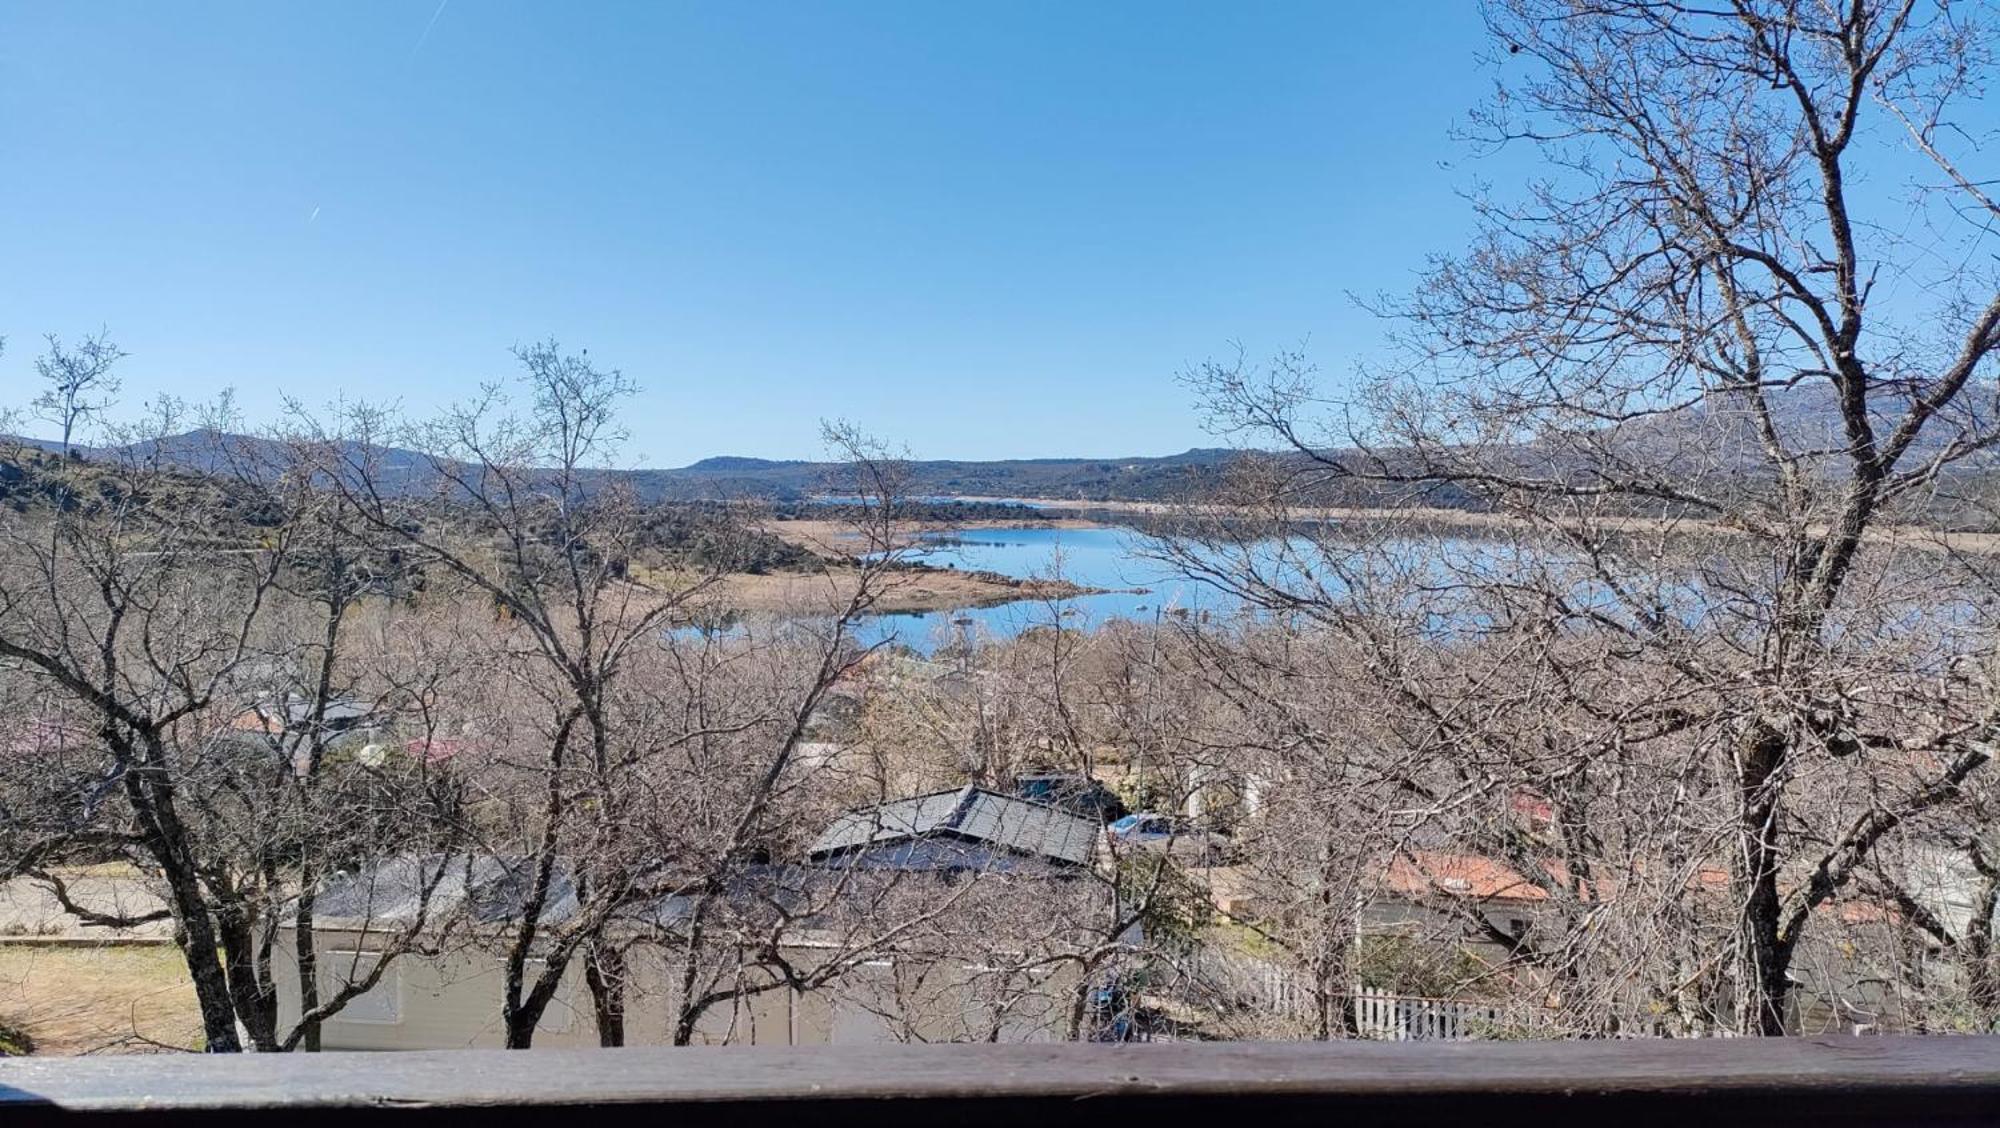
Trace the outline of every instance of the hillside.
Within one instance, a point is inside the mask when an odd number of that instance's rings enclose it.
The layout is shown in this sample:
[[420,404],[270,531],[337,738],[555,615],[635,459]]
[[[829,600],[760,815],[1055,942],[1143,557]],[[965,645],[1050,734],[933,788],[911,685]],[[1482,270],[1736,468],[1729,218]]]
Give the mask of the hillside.
[[[1236,452],[1223,449],[1198,449],[1171,456],[1112,459],[1044,459],[988,461],[920,460],[906,463],[907,487],[913,495],[1054,498],[1070,500],[1161,500],[1180,494],[1220,469]],[[628,476],[643,496],[658,498],[754,497],[776,500],[793,500],[817,494],[842,494],[851,490],[840,464],[797,461],[778,461],[726,456],[706,459],[683,468],[630,471]]]
[[[0,436],[0,505],[23,515],[119,506],[129,499],[143,499],[162,512],[199,515],[202,532],[225,544],[242,544],[285,519],[279,501],[268,488],[270,476],[282,463],[263,439],[195,432],[128,448],[83,448],[67,459],[48,443]],[[820,570],[822,563],[811,552],[762,530],[747,527],[735,506],[695,501],[648,505],[639,511],[637,535],[633,540],[655,566],[757,575]],[[421,456],[405,451],[380,451],[378,459],[388,486],[414,498],[431,473]],[[452,503],[423,498],[412,509],[433,519],[477,529],[478,513]]]
[[[1651,467],[1722,490],[1757,488],[1771,471],[1752,421],[1742,405],[1724,394],[1689,409],[1639,418],[1592,432],[1569,431],[1510,448],[1525,474],[1588,472],[1592,461],[1610,454],[1632,467]],[[1246,453],[1226,448],[1195,448],[1178,454],[1154,457],[993,460],[917,460],[904,463],[904,490],[913,497],[1043,498],[1078,502],[1163,501],[1201,492]],[[854,485],[841,463],[718,455],[682,467],[600,471],[605,481],[627,484],[643,502],[705,502],[751,500],[781,503],[853,493]],[[1806,384],[1773,395],[1773,424],[1808,468],[1823,461],[1837,462],[1844,441],[1834,398],[1824,385]],[[85,461],[155,455],[175,467],[200,472],[265,460],[267,439],[195,432],[130,447],[80,450]],[[1989,392],[1961,397],[1928,430],[1907,456],[1912,463],[1933,457],[1961,436],[1995,431]],[[384,447],[368,453],[386,484],[397,490],[423,490],[433,478],[428,460],[416,452]],[[1408,490],[1352,481],[1322,483],[1323,496],[1299,501],[1354,505],[1391,504]],[[1945,475],[1954,491],[1991,494],[1995,454],[1977,449]],[[1421,491],[1424,505],[1479,509],[1486,503],[1464,489],[1436,485]],[[1282,469],[1289,456],[1265,456],[1273,467]],[[17,440],[47,450],[55,445],[39,440]],[[1937,507],[1946,514],[1955,506],[1941,497]]]
[[[1058,498],[1073,500],[1162,500],[1179,495],[1219,471],[1236,452],[1224,449],[1198,449],[1171,456],[1112,459],[952,460],[907,462],[907,488],[912,495]],[[716,456],[679,468],[604,471],[605,479],[629,484],[644,501],[700,501],[749,499],[791,502],[816,495],[848,493],[853,488],[839,463]],[[155,441],[116,448],[80,447],[78,452],[85,461],[156,457],[178,468],[199,472],[222,470],[227,462],[268,462],[267,440],[244,435],[192,432]],[[373,455],[388,481],[412,489],[421,488],[430,474],[423,456],[410,451],[384,447]],[[0,441],[53,451],[57,445],[44,440],[0,437]]]

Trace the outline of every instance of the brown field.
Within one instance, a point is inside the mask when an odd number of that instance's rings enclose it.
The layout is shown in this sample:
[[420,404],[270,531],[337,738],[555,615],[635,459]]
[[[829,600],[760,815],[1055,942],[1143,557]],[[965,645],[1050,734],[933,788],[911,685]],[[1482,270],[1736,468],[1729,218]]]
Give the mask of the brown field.
[[192,989],[180,951],[171,945],[115,947],[52,947],[22,943],[0,944],[0,1022],[32,1037],[37,1054],[71,1054],[199,1049],[202,1044],[201,1027]]
[[[851,599],[859,580],[858,570],[833,564],[825,574],[778,573],[762,575],[733,574],[722,577],[696,600],[712,608],[745,612],[807,615],[835,613]],[[1014,583],[973,573],[938,570],[890,575],[873,609],[882,612],[916,612],[991,605],[1025,599],[1078,595],[1087,590],[1068,584],[1029,581]]]

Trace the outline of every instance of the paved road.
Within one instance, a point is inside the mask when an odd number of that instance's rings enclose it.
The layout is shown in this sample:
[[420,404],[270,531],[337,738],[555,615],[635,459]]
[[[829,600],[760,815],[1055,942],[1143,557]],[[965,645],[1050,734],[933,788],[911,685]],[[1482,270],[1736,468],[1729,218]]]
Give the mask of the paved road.
[[[88,926],[71,916],[41,883],[23,877],[0,885],[0,942],[27,937],[66,937],[100,939],[127,937],[165,938],[171,935],[172,923],[162,919],[127,931]],[[163,901],[134,874],[97,869],[64,875],[72,901],[95,912],[137,916],[163,908]]]

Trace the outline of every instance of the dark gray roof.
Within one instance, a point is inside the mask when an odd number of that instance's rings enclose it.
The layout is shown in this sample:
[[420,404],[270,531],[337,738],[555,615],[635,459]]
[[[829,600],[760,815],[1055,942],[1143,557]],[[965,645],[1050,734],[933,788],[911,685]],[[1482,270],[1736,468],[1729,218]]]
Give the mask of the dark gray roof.
[[[326,702],[323,714],[323,723],[335,727],[350,725],[370,717],[377,711],[375,705],[358,697],[341,695],[332,697]],[[288,725],[303,726],[311,721],[315,708],[315,701],[301,696],[291,696],[286,701],[284,707]]]
[[[507,858],[406,854],[386,858],[377,865],[336,874],[324,882],[314,904],[316,921],[323,927],[391,927],[461,915],[484,924],[519,918],[532,883],[533,858]],[[567,920],[578,909],[568,865],[558,865],[540,918],[544,924]],[[427,913],[422,894],[427,886],[431,890]]]
[[897,800],[847,813],[834,821],[808,850],[814,860],[867,847],[931,837],[947,837],[990,844],[1020,853],[1082,866],[1090,861],[1098,831],[1096,823],[1051,806],[968,786],[961,789]]

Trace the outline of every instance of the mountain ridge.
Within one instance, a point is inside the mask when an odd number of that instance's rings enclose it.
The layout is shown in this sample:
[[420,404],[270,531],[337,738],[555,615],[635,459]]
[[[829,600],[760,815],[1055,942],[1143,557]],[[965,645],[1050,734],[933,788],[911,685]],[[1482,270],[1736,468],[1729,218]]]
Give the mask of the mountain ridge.
[[[1300,456],[1222,447],[1196,447],[1171,455],[1114,457],[901,460],[903,492],[915,497],[1034,498],[1074,503],[1172,500],[1218,482],[1234,461],[1247,458],[1296,459]],[[1526,473],[1580,471],[1604,451],[1638,464],[1718,483],[1762,480],[1770,471],[1758,423],[1734,396],[1722,391],[1689,408],[1630,420],[1592,432],[1573,432],[1496,449],[1496,454],[1519,455]],[[853,493],[852,481],[842,463],[720,454],[682,466],[592,470],[591,475],[626,486],[646,502],[756,500],[784,503]],[[225,469],[232,457],[275,454],[276,440],[219,432],[195,431],[116,447],[80,447],[81,458],[149,457],[188,471]],[[1838,461],[1846,440],[1837,402],[1827,389],[1801,387],[1769,398],[1770,423],[1805,461]],[[1956,401],[1907,453],[1913,463],[1946,452],[1954,435],[2000,432],[1993,407]],[[367,452],[391,490],[424,490],[436,473],[426,456],[413,451],[384,445]],[[2000,456],[1980,448],[1951,469],[1953,478],[1991,478]],[[1330,502],[1367,505],[1381,493],[1356,480],[1343,487],[1329,482]],[[1426,492],[1427,503],[1457,508],[1482,504],[1464,489],[1442,487]],[[60,449],[52,440],[15,440],[46,451]],[[1893,405],[1885,403],[1875,425],[1888,426]]]
[[[1194,448],[1176,455],[1115,458],[1046,458],[998,460],[902,460],[907,488],[912,494],[1002,497],[1043,497],[1073,501],[1156,500],[1171,496],[1243,453],[1229,448]],[[645,501],[691,501],[746,498],[784,502],[847,492],[842,463],[716,455],[679,467],[593,470],[591,474],[629,486]],[[176,468],[204,472],[222,469],[230,454],[254,458],[272,453],[278,441],[239,433],[198,430],[129,444],[106,446],[77,444],[75,456],[88,460],[157,457]],[[417,489],[428,475],[425,455],[406,449],[383,445],[372,456],[400,488]],[[52,452],[60,450],[60,442],[24,436],[0,436],[0,441]]]

